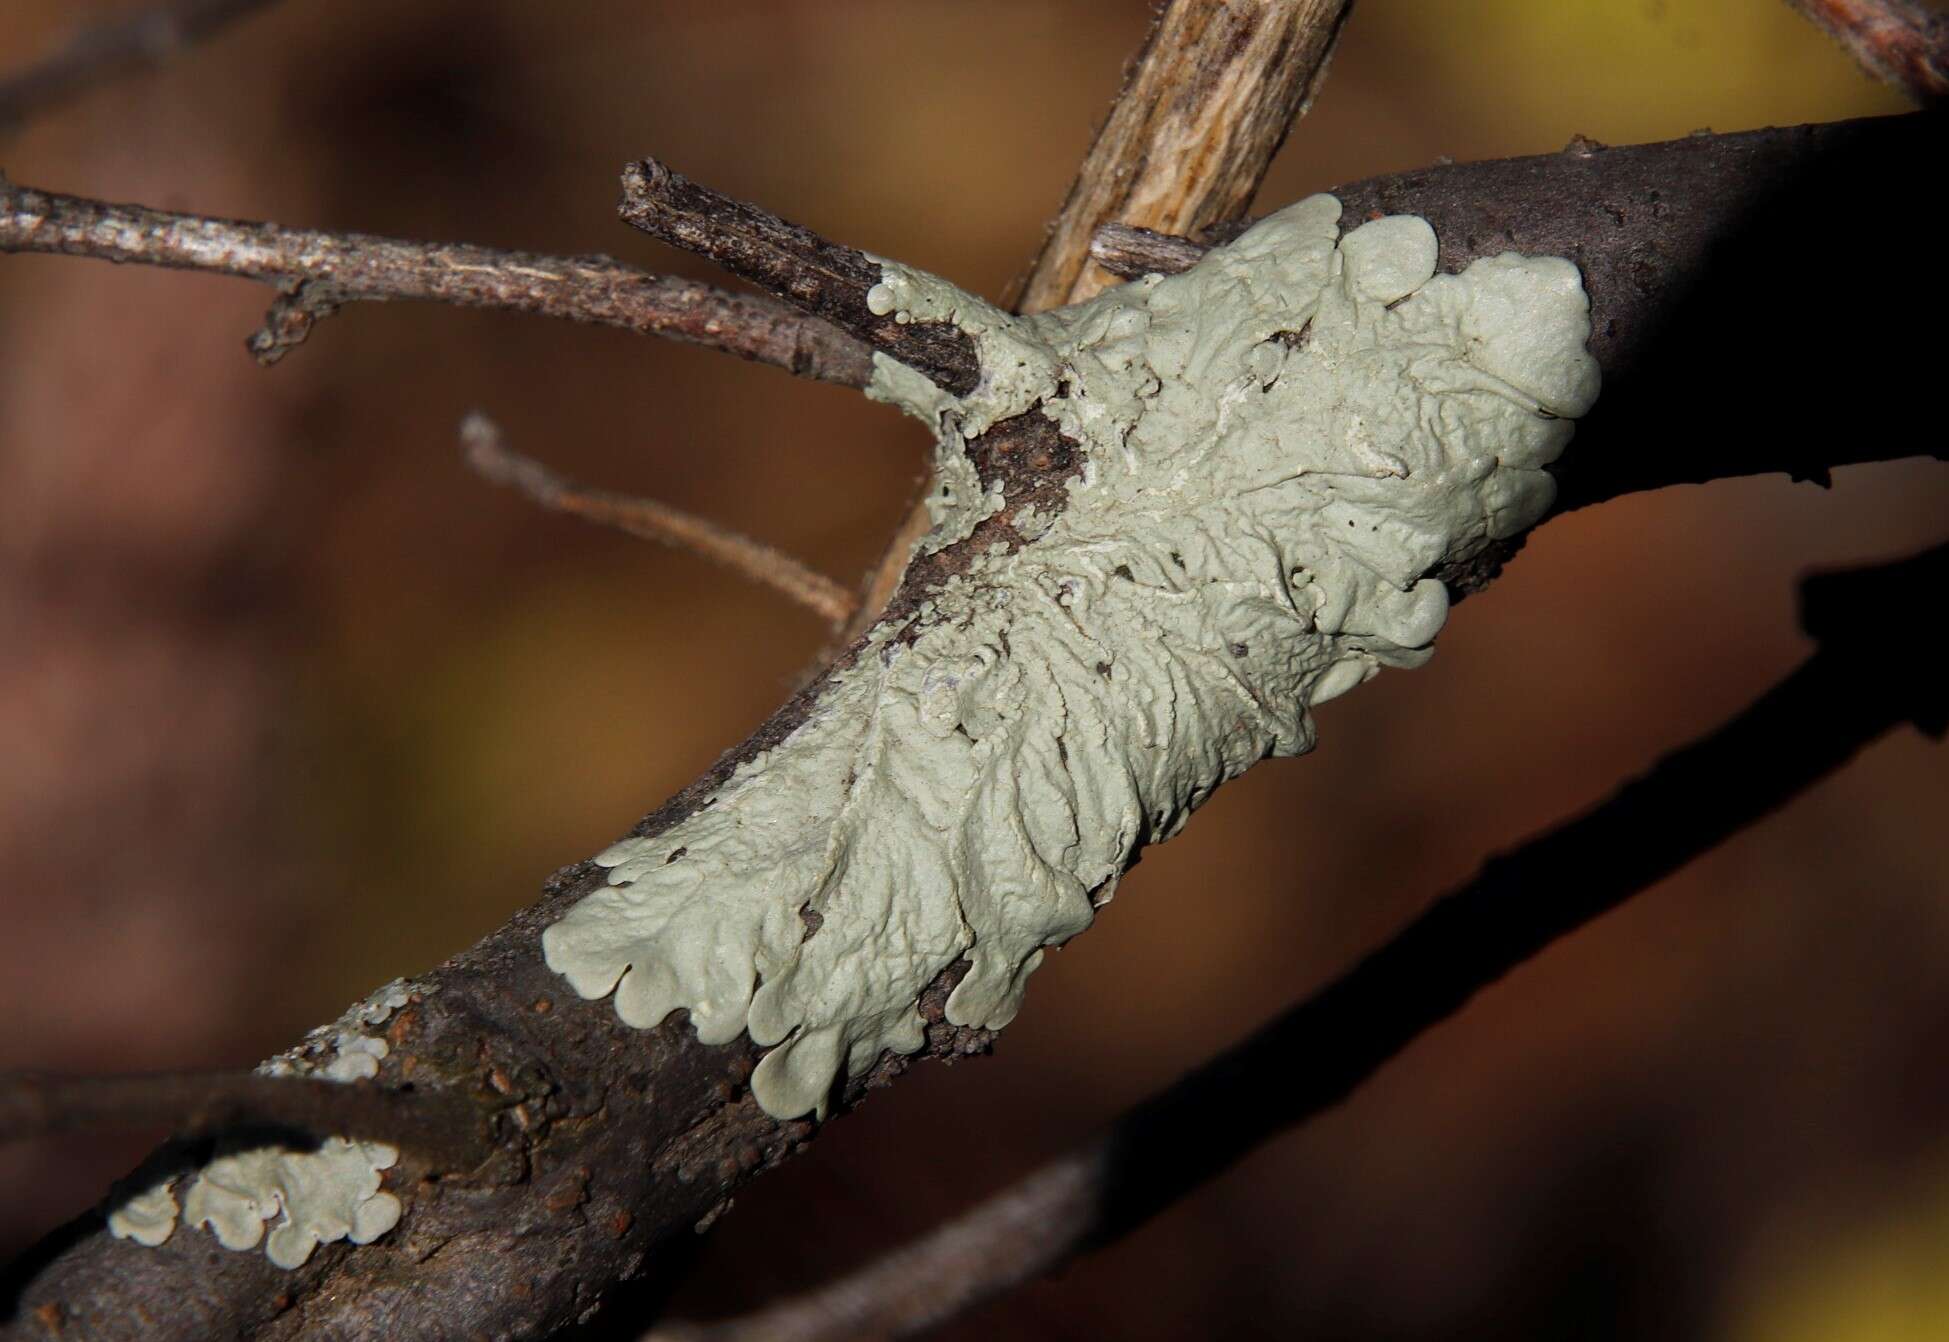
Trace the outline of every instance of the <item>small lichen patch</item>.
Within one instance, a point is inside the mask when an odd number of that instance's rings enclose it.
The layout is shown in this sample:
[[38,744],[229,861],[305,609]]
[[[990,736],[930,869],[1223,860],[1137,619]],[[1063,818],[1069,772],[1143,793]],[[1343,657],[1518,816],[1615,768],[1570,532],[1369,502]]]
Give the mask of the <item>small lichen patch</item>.
[[1448,592],[1427,573],[1535,523],[1554,497],[1546,471],[1597,394],[1585,296],[1569,261],[1505,255],[1437,276],[1434,233],[1418,218],[1381,218],[1340,236],[1338,201],[1318,195],[1273,216],[1177,277],[1149,277],[1061,311],[1015,319],[931,276],[886,263],[874,311],[956,323],[976,344],[983,376],[959,399],[880,356],[871,393],[914,413],[937,432],[942,486],[924,553],[967,537],[1005,502],[981,486],[964,445],[990,427],[1039,407],[1079,448],[1082,460],[1060,511],[1025,507],[1015,518],[1016,547],[990,546],[901,620],[876,627],[791,737],[741,766],[696,814],[653,839],[626,839],[598,857],[610,880],[543,933],[546,961],[586,998],[611,994],[625,1022],[650,1028],[681,1007],[707,1044],[748,1035],[769,1050],[751,1079],[759,1104],[780,1119],[825,1109],[836,1078],[923,1043],[918,992],[958,960],[969,966],[945,1007],[950,1023],[996,1029],[1010,1022],[1045,951],[1087,926],[1140,845],[1170,837],[1217,786],[1263,758],[1312,748],[1312,709],[1386,668],[1421,665],[1447,615]]
[[183,1201],[182,1218],[188,1225],[209,1227],[223,1246],[234,1251],[255,1248],[262,1240],[268,1260],[286,1270],[302,1265],[319,1243],[345,1239],[357,1244],[370,1243],[394,1227],[402,1211],[398,1198],[380,1190],[381,1172],[396,1163],[399,1153],[391,1146],[333,1137],[311,1152],[292,1152],[275,1147],[236,1150],[212,1160],[191,1183]]
[[[403,1211],[400,1201],[382,1188],[382,1172],[397,1162],[398,1150],[386,1144],[332,1136],[309,1152],[278,1147],[223,1145],[212,1159],[193,1172],[146,1183],[140,1172],[113,1195],[107,1222],[112,1236],[154,1248],[170,1239],[179,1221],[209,1228],[224,1247],[243,1251],[263,1243],[270,1262],[287,1269],[301,1266],[320,1243],[348,1240],[356,1244],[371,1243],[396,1225]],[[381,1024],[411,1000],[415,986],[396,980],[348,1010],[335,1025],[313,1031],[304,1044],[261,1065],[258,1072],[274,1076],[312,1076],[341,1083],[372,1078],[390,1049],[385,1040],[360,1031]],[[186,1180],[180,1208],[175,1187]]]

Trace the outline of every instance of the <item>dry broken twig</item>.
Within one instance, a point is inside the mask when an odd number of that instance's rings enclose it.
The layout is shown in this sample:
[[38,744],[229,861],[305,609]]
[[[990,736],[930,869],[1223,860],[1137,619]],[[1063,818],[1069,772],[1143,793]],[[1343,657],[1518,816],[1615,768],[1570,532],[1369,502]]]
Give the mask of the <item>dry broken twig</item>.
[[1949,683],[1919,666],[1891,676],[1876,633],[1949,583],[1949,545],[1905,562],[1814,578],[1803,589],[1803,623],[1822,643],[1816,655],[1723,727],[1666,757],[1597,807],[1484,864],[1475,879],[1446,896],[1349,973],[1227,1052],[1120,1117],[1107,1130],[949,1223],[839,1281],[740,1319],[656,1331],[650,1342],[826,1342],[914,1336],[1126,1234],[1275,1135],[1336,1105],[1404,1048],[1555,941],[1611,910],[1820,782],[1881,735],[1906,720],[1940,737],[1949,715]]
[[164,63],[192,45],[276,2],[272,0],[178,0],[75,31],[65,44],[31,66],[0,80],[0,133],[18,126],[35,115],[123,75]]
[[1933,107],[1949,99],[1949,13],[1919,0],[1788,0],[1789,4],[1836,39],[1866,71],[1903,92],[1920,106]]
[[18,1074],[0,1077],[0,1143],[60,1133],[109,1128],[164,1128],[177,1138],[196,1139],[242,1130],[270,1131],[317,1139],[338,1135],[388,1142],[420,1153],[443,1170],[466,1171],[479,1164],[492,1149],[486,1125],[487,1109],[449,1092],[395,1089],[361,1081],[347,1083],[301,1077],[273,1077],[249,1071],[121,1076],[63,1077]]
[[668,244],[703,256],[912,367],[954,394],[971,392],[980,376],[973,344],[962,330],[943,322],[907,322],[870,310],[867,294],[882,280],[882,266],[862,251],[836,243],[753,204],[738,200],[691,181],[648,157],[624,171],[622,219]]
[[1090,264],[1089,241],[1099,225],[1114,221],[1186,234],[1240,214],[1250,205],[1274,156],[1294,122],[1305,113],[1319,85],[1353,0],[1172,0],[1160,12],[1084,162],[1021,290],[1019,310],[1032,313],[1088,298],[1115,281],[1110,274]]
[[487,480],[515,489],[538,505],[695,553],[777,591],[837,627],[851,617],[858,598],[845,587],[780,550],[663,503],[577,486],[541,463],[508,447],[499,425],[477,410],[464,419],[459,433],[469,465]]
[[711,347],[804,376],[861,387],[871,374],[870,356],[854,339],[771,298],[733,294],[693,281],[651,274],[600,256],[569,258],[456,244],[431,244],[360,234],[284,228],[275,224],[211,218],[47,193],[0,179],[0,252],[54,253],[223,274],[277,284],[285,290],[249,345],[263,362],[273,362],[306,335],[314,322],[346,302],[409,299],[514,310],[625,329]]

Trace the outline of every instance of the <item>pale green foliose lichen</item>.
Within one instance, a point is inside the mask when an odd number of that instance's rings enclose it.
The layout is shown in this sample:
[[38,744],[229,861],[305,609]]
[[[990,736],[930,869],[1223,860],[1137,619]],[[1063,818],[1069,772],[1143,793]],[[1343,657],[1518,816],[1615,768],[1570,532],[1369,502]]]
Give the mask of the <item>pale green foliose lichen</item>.
[[935,428],[945,484],[928,549],[963,537],[1006,501],[981,488],[962,441],[1039,403],[1085,451],[1061,513],[1023,513],[1019,549],[983,555],[901,627],[879,626],[789,739],[740,766],[703,809],[657,837],[626,839],[598,857],[610,880],[543,933],[546,961],[586,998],[611,994],[625,1022],[646,1029],[683,1008],[706,1044],[749,1036],[770,1047],[751,1080],[759,1104],[780,1119],[826,1108],[836,1078],[923,1043],[918,992],[957,960],[970,965],[945,1005],[949,1022],[992,1028],[1008,1024],[1043,953],[1087,926],[1139,845],[1169,837],[1217,786],[1266,756],[1301,754],[1315,741],[1311,709],[1387,667],[1420,666],[1447,614],[1447,591],[1427,572],[1534,524],[1553,500],[1548,465],[1598,393],[1585,294],[1569,261],[1505,254],[1438,277],[1434,232],[1418,217],[1384,217],[1340,237],[1338,200],[1317,195],[1273,216],[1177,277],[1149,276],[1070,309],[1015,319],[931,276],[888,263],[869,304],[902,320],[951,320],[974,339],[984,376],[972,394],[956,399],[881,355],[872,390]]
[[[284,1269],[300,1267],[319,1244],[341,1240],[369,1244],[396,1226],[403,1209],[397,1197],[382,1189],[382,1172],[397,1162],[398,1150],[387,1144],[332,1136],[310,1151],[221,1143],[215,1156],[193,1172],[146,1183],[141,1172],[113,1197],[107,1220],[111,1235],[153,1248],[169,1240],[179,1222],[207,1227],[225,1248],[244,1251],[263,1243],[268,1260]],[[389,1050],[386,1040],[360,1032],[383,1023],[410,1000],[411,987],[395,980],[350,1009],[336,1024],[313,1032],[306,1043],[261,1065],[258,1072],[273,1076],[307,1076],[343,1082],[372,1078]],[[179,1179],[187,1179],[180,1207],[175,1192]]]

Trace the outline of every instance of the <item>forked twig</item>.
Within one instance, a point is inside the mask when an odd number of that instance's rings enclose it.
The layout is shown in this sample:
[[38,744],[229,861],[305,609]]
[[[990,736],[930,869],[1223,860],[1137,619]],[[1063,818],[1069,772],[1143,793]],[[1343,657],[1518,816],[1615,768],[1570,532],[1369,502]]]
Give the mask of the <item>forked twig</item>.
[[732,294],[694,281],[655,275],[604,257],[561,257],[459,244],[433,244],[359,234],[285,228],[275,224],[219,219],[42,192],[0,179],[0,252],[51,253],[225,274],[275,284],[285,290],[249,346],[263,362],[272,362],[305,337],[314,321],[349,301],[428,300],[471,307],[508,309],[625,329],[711,347],[804,376],[858,387],[871,377],[870,355],[861,344],[836,329],[766,297]]
[[584,488],[571,483],[541,463],[508,447],[501,429],[489,418],[476,410],[463,420],[460,435],[468,464],[487,480],[513,488],[541,506],[695,553],[781,593],[837,627],[844,624],[856,608],[857,598],[840,584],[777,549],[661,502]]

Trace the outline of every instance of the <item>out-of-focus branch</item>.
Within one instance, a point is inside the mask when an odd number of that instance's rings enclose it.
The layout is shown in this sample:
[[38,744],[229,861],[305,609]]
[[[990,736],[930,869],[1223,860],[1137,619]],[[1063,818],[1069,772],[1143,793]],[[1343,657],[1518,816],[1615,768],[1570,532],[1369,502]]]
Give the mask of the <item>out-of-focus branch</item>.
[[1091,264],[1090,241],[1098,227],[1112,221],[1187,234],[1244,212],[1254,197],[1275,154],[1316,93],[1353,0],[1170,0],[1158,15],[1022,286],[1018,308],[1031,313],[1083,300],[1114,282],[1110,274]]
[[882,281],[882,266],[863,252],[831,241],[762,208],[699,185],[651,158],[625,169],[620,214],[625,221],[671,245],[701,255],[815,317],[821,318],[919,371],[948,391],[964,395],[975,387],[979,374],[974,348],[964,331],[943,322],[901,322],[892,314],[872,312],[867,294]]
[[1937,106],[1949,98],[1949,14],[1920,0],[1786,0],[1793,7],[1836,39],[1866,71],[1903,92],[1920,106]]
[[0,134],[12,129],[39,113],[128,73],[165,63],[194,43],[270,5],[277,0],[177,0],[94,26],[78,29],[61,48],[15,74],[0,79]]
[[345,302],[402,299],[427,300],[472,307],[508,309],[631,330],[711,347],[804,376],[861,387],[871,375],[870,355],[856,340],[771,299],[729,293],[694,281],[654,275],[600,256],[569,258],[456,244],[423,243],[368,235],[284,228],[274,224],[218,219],[54,194],[15,185],[0,176],[0,252],[50,253],[218,273],[276,284],[285,290],[249,346],[262,362],[272,362],[305,337],[314,321]]
[[363,1082],[344,1083],[299,1077],[272,1077],[248,1071],[124,1076],[60,1077],[29,1074],[0,1076],[0,1143],[70,1132],[110,1128],[166,1127],[177,1138],[196,1139],[242,1130],[262,1130],[318,1139],[337,1135],[384,1141],[418,1153],[442,1170],[465,1171],[480,1163],[490,1150],[484,1109],[450,1092],[385,1088]]
[[513,488],[541,506],[695,553],[779,592],[837,627],[851,616],[858,599],[843,586],[780,550],[653,499],[629,497],[577,486],[539,462],[508,447],[501,429],[488,416],[476,411],[465,419],[459,431],[468,464],[487,480]]
[[1892,727],[1910,721],[1940,737],[1949,717],[1949,684],[1933,666],[1889,666],[1879,632],[1935,598],[1949,581],[1949,545],[1903,563],[1815,578],[1803,588],[1803,623],[1822,643],[1814,657],[1718,731],[1669,755],[1596,808],[1486,863],[1474,880],[1444,898],[1340,980],[1116,1121],[1108,1130],[936,1231],[833,1284],[739,1320],[654,1332],[654,1342],[842,1342],[859,1337],[910,1338],[1129,1232],[1276,1134],[1335,1105],[1417,1038],[1453,1015],[1473,997],[1555,942],[1702,855],[1819,782]]

